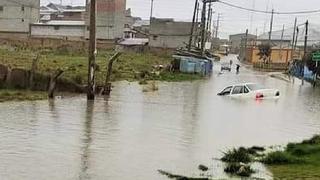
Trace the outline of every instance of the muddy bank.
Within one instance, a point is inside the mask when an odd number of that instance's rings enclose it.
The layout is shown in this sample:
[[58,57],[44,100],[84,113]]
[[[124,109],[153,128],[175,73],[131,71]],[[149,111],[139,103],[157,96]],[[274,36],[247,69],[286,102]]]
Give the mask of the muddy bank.
[[[0,88],[17,89],[28,89],[34,91],[47,91],[49,86],[50,80],[50,76],[49,72],[48,74],[34,73],[32,77],[32,82],[31,79],[31,72],[32,71],[19,68],[10,68],[9,66],[1,65],[0,63]],[[78,93],[82,93],[86,91],[85,87],[78,84],[69,80],[63,78],[59,79],[58,78],[56,89],[57,91],[61,91]]]

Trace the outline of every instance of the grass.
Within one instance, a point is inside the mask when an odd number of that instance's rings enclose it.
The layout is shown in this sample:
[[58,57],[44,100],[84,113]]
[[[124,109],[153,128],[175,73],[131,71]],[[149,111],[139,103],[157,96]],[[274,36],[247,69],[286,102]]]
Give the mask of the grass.
[[271,153],[266,156],[263,161],[266,163],[273,174],[275,179],[320,179],[320,136],[318,135],[310,139],[304,141],[300,143],[289,143],[284,151],[280,152],[281,151]]
[[[87,80],[87,72],[88,62],[86,53],[82,52],[77,53],[73,52],[45,50],[40,51],[24,50],[11,51],[2,49],[0,49],[0,63],[14,68],[31,69],[32,60],[39,53],[40,57],[38,65],[38,71],[41,73],[46,73],[54,71],[59,68],[66,70],[62,77],[78,83],[79,84],[84,84]],[[198,75],[177,73],[172,73],[165,71],[161,72],[158,76],[152,73],[154,70],[153,65],[169,65],[172,59],[169,54],[154,54],[147,52],[142,54],[126,52],[121,55],[114,65],[111,79],[114,81],[124,80],[131,81],[138,81],[142,79],[166,81],[181,81],[202,79],[202,77]],[[102,85],[104,82],[108,60],[108,58],[112,56],[114,52],[110,51],[98,51],[96,63],[97,64],[96,81],[98,85]],[[144,77],[140,77],[142,73]]]
[[11,101],[24,101],[26,100],[31,101],[38,100],[47,99],[47,93],[45,92],[39,92],[23,90],[14,90],[4,89],[0,89],[0,102]]
[[252,152],[248,149],[241,147],[237,149],[235,149],[235,148],[231,150],[227,151],[221,159],[221,161],[229,163],[248,163],[252,161]]

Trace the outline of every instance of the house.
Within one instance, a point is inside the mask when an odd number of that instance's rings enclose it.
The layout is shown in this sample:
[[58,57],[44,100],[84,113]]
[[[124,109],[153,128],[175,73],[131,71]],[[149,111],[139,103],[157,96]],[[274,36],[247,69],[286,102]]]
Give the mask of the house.
[[[168,19],[164,18],[165,19],[152,18],[151,20],[150,27],[149,46],[151,47],[164,48],[174,48],[185,47],[188,42],[189,42],[191,26],[192,26],[192,22],[185,22],[179,21],[179,22],[169,18]],[[197,36],[196,32],[193,36]]]
[[[96,33],[97,39],[104,40],[108,40],[121,39],[123,36],[123,34],[126,22],[126,0],[96,0],[97,5],[96,26],[97,31]],[[86,17],[86,18],[85,22],[87,29],[85,37],[89,39],[89,24],[90,26],[89,18],[89,14]],[[86,13],[91,13],[89,11]]]
[[22,37],[28,37],[30,30],[30,24],[39,22],[39,14],[40,0],[1,0],[0,3],[0,33],[8,35],[13,33]]
[[241,33],[239,34],[234,34],[229,36],[229,41],[230,49],[231,53],[235,53],[236,54],[240,52],[241,46],[242,46],[244,42],[245,44],[244,39],[247,37],[247,39],[248,41],[256,39],[257,37],[256,35],[248,34],[248,37],[247,35],[246,37],[246,33]]
[[57,4],[51,3],[46,6],[41,6],[40,9],[40,19],[42,22],[50,20],[61,20],[66,21],[64,20],[77,21],[83,21],[85,18],[86,12],[86,8],[83,6],[74,6],[76,7],[70,6],[65,6]]
[[37,23],[31,24],[30,28],[31,30],[31,34],[30,32],[31,37],[46,38],[52,38],[70,40],[79,40],[84,39],[86,27],[85,29],[85,21],[63,21],[59,20],[61,21],[49,21],[45,23]]

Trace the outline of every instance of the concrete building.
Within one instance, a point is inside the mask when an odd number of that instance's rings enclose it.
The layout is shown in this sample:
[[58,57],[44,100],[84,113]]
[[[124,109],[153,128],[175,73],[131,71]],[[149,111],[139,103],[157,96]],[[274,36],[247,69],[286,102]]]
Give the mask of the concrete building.
[[49,21],[46,23],[35,23],[30,26],[31,32],[30,34],[32,38],[33,37],[48,38],[53,38],[69,40],[79,40],[84,39],[85,32],[86,30],[84,21]]
[[[231,53],[239,53],[240,51],[241,45],[244,43],[243,40],[244,39],[246,38],[246,33],[242,33],[238,34],[230,35],[229,38],[230,49]],[[247,38],[248,40],[249,41],[250,41],[257,38],[257,36],[256,35],[248,34]]]
[[69,6],[65,6],[51,3],[46,6],[41,6],[40,9],[40,20],[41,22],[45,22],[51,20],[58,20],[67,21],[65,20],[74,21],[83,21],[85,20],[86,8],[83,6],[75,6],[77,7]]
[[[97,5],[97,14],[96,18],[97,32],[97,39],[102,39],[106,40],[115,39],[119,39],[123,37],[123,34],[126,22],[126,0],[98,0],[96,1]],[[87,15],[86,18],[86,26],[89,27],[89,15]],[[86,34],[86,38],[90,37],[89,36],[89,28],[86,29],[88,29],[88,30]]]
[[15,1],[9,0],[0,0],[0,32],[3,33],[19,33],[23,34],[28,35],[30,30],[30,24],[39,22],[39,14],[40,0],[13,0]]
[[185,47],[187,42],[189,42],[191,26],[192,26],[192,22],[179,22],[175,21],[172,19],[160,19],[154,18],[151,20],[150,27],[149,46],[153,47],[168,48],[172,48]]

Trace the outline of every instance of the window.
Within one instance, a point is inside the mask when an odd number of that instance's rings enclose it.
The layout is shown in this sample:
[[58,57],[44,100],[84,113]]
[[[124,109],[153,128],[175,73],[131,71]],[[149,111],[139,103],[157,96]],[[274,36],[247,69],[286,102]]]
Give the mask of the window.
[[244,86],[235,86],[232,92],[232,94],[242,94],[244,91]]
[[1,13],[4,9],[3,6],[0,6],[0,11]]
[[21,22],[24,22],[24,19],[22,17]]
[[61,28],[58,26],[54,26],[54,30],[59,30]]
[[21,11],[24,11],[25,9],[25,7],[23,5],[21,8]]
[[232,86],[225,88],[219,95],[225,96],[223,95],[229,95],[232,89]]

